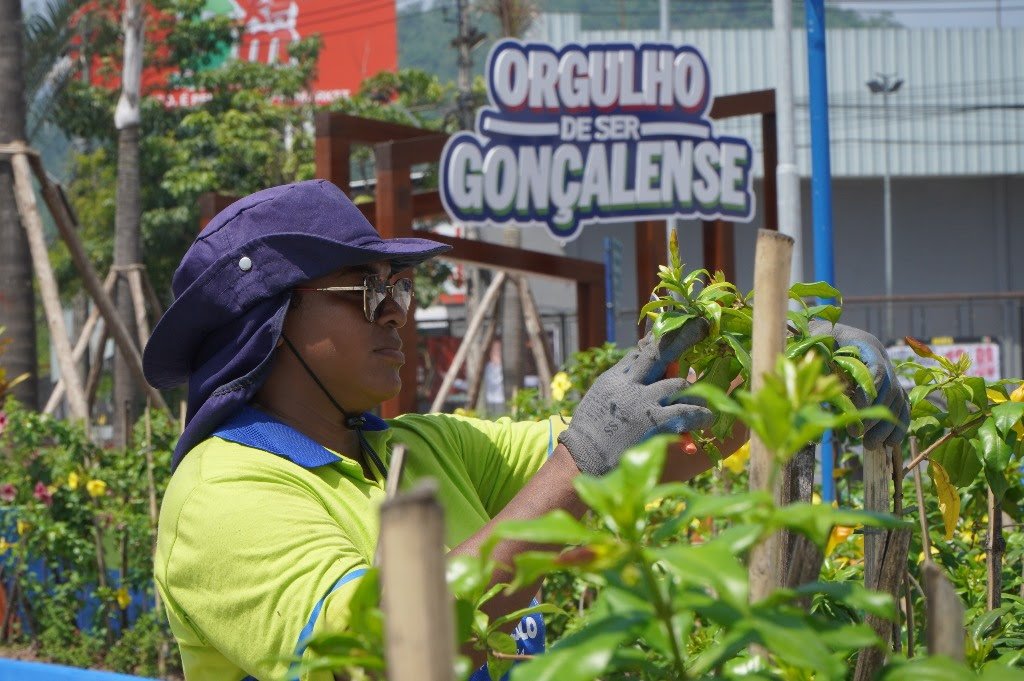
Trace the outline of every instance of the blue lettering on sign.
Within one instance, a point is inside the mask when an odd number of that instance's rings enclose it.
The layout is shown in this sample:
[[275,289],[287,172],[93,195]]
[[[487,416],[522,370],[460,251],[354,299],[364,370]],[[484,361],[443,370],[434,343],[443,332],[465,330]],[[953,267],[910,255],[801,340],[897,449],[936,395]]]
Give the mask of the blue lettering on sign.
[[711,100],[710,72],[702,55],[694,47],[652,43],[583,45],[571,44],[557,50],[545,44],[504,40],[493,46],[488,63],[488,105],[477,112],[475,132],[460,132],[448,140],[441,159],[441,197],[452,218],[467,223],[509,223],[544,226],[559,240],[575,239],[581,225],[632,218],[679,217],[749,221],[754,211],[751,170],[753,155],[750,143],[743,138],[715,135],[708,113]]

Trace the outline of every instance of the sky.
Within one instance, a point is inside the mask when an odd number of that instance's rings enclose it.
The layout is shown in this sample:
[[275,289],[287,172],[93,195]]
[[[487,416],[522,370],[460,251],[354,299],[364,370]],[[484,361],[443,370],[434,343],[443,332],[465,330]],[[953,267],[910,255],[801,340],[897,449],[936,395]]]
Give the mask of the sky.
[[832,4],[866,13],[889,11],[899,23],[909,28],[962,27],[1011,27],[1024,27],[1024,0],[838,0]]

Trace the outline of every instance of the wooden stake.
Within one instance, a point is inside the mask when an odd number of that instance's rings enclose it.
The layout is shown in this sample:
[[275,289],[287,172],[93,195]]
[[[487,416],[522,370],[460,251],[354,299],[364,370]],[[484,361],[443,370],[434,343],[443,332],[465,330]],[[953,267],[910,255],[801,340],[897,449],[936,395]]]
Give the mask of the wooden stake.
[[[74,363],[80,362],[86,351],[94,331],[100,320],[100,314],[98,309],[94,304],[80,333],[72,352]],[[65,385],[62,377],[55,385],[43,410],[43,414],[52,414],[65,394]],[[107,275],[103,285],[108,294],[112,291],[116,278],[116,273],[112,271]],[[85,390],[87,403],[91,412],[92,400],[89,393],[87,380]]]
[[436,412],[440,411],[471,346],[489,310],[492,306],[507,277],[506,272],[500,271],[495,275],[473,315],[463,338],[430,408],[430,412]]
[[1002,574],[1003,558],[1006,546],[1003,534],[1001,505],[996,499],[994,493],[989,489],[988,494],[988,536],[986,549],[987,553],[987,609],[991,611],[1001,606],[1001,595],[1003,583]]
[[551,385],[553,375],[547,339],[539,313],[528,280],[525,276],[520,275],[515,278],[519,293],[525,325],[538,373],[539,389],[541,396],[545,399],[550,399]]
[[487,360],[488,350],[494,341],[501,316],[504,288],[502,292],[496,302],[479,346],[479,352],[472,351],[467,355],[466,370],[468,384],[466,392],[467,408],[476,410],[484,377],[484,368]]
[[[794,240],[777,232],[760,229],[758,235],[755,255],[754,286],[756,298],[753,322],[752,373],[751,389],[757,392],[764,384],[764,375],[774,370],[777,360],[784,348],[790,267]],[[751,602],[759,601],[782,585],[782,571],[783,559],[779,534],[775,533],[753,548],[751,554],[749,568]],[[752,433],[749,478],[750,490],[771,490],[775,497],[779,497],[782,480],[772,481],[773,455],[756,435]]]
[[[913,471],[915,486],[919,523],[921,527],[922,543],[923,552],[926,560],[931,560],[931,541],[923,492],[922,477],[920,469],[920,464],[913,466]],[[916,438],[912,437],[910,443],[912,457],[916,458],[918,453],[918,444]]]
[[965,659],[964,607],[953,586],[940,568],[931,559],[926,559],[923,565],[924,588],[926,597],[926,636],[928,653],[932,655],[944,655],[962,663]]
[[139,341],[139,347],[144,348],[150,336],[150,329],[146,314],[145,303],[142,282],[142,278],[139,266],[128,267],[126,272],[135,315],[135,319]]
[[[882,541],[879,550],[879,562],[875,588],[892,596],[895,602],[902,583],[909,550],[911,533],[907,527],[886,532],[881,537]],[[874,647],[864,649],[859,653],[853,681],[867,681],[875,678],[884,661],[886,654],[883,650]],[[869,614],[865,620],[891,649],[894,641],[892,622]]]
[[[863,458],[864,496],[864,508],[869,511],[888,512],[890,507],[889,481],[891,477],[889,470],[890,464],[890,457],[884,446],[877,449],[864,448]],[[865,585],[869,588],[877,590],[886,537],[886,531],[864,528],[864,545]]]
[[170,409],[158,390],[149,385],[143,373],[141,356],[135,343],[121,319],[110,296],[106,294],[78,236],[74,221],[59,193],[40,166],[36,168],[38,178],[43,188],[43,195],[60,233],[68,248],[72,261],[81,277],[84,286],[97,306],[119,351],[123,354],[134,376],[153,404],[171,414]]
[[19,153],[12,156],[11,161],[13,167],[15,197],[22,224],[26,232],[52,343],[68,396],[69,409],[72,419],[81,420],[88,430],[89,411],[81,378],[78,373],[65,323],[57,285],[49,259],[42,222],[39,213],[32,182],[32,174],[26,154]]
[[452,601],[445,581],[446,565],[444,553],[445,528],[442,508],[436,499],[437,485],[434,480],[425,480],[412,490],[382,504],[380,532],[382,608],[385,625],[385,654],[388,681],[453,681],[453,662],[456,649]]
[[109,337],[106,325],[100,320],[98,332],[99,342],[96,347],[90,360],[90,365],[85,388],[88,405],[91,413],[95,402],[95,398],[103,368],[105,350]]

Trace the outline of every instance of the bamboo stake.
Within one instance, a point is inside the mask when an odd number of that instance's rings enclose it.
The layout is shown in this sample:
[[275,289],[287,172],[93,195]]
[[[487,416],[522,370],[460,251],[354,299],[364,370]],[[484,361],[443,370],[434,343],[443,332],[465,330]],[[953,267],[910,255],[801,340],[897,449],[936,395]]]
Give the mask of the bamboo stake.
[[480,352],[470,352],[467,358],[467,377],[468,383],[466,392],[467,408],[476,410],[484,377],[484,369],[487,359],[487,351],[492,345],[496,335],[502,309],[504,289],[495,304],[493,314],[491,315],[479,346]]
[[[97,324],[101,324],[99,309],[94,304],[72,351],[73,360],[76,364],[80,362],[86,351]],[[65,387],[63,377],[57,381],[43,410],[43,414],[52,414],[65,394]],[[112,291],[116,278],[116,273],[112,270],[107,276],[103,285],[108,294]],[[86,383],[85,391],[87,404],[91,410],[92,400]]]
[[75,222],[58,191],[40,167],[36,168],[38,178],[43,188],[43,195],[61,235],[67,246],[76,269],[82,278],[83,284],[98,308],[118,349],[125,357],[129,367],[138,382],[153,404],[171,414],[170,409],[158,390],[149,385],[145,378],[142,366],[141,356],[132,338],[117,312],[113,302],[103,289],[98,277],[75,230]]
[[136,265],[141,274],[141,278],[146,299],[152,313],[157,318],[162,317],[163,309],[159,299],[153,287],[152,283],[144,265]]
[[[152,552],[155,557],[156,545],[155,530],[157,526],[159,514],[155,479],[153,453],[152,424],[151,405],[147,402],[144,413],[145,441],[144,452],[145,456],[149,497],[149,513],[151,525],[150,529],[152,534]],[[166,640],[162,640],[157,652],[157,665],[159,678],[166,678],[166,660],[169,652]],[[154,601],[154,609],[159,620],[163,618],[163,606],[161,596],[154,577],[153,585]]]
[[78,373],[65,323],[57,285],[49,259],[43,228],[34,193],[30,166],[25,154],[19,153],[12,156],[11,161],[13,167],[15,197],[22,224],[26,232],[52,343],[60,370],[66,386],[69,410],[72,418],[83,422],[88,430],[89,411],[81,378]]
[[926,596],[926,636],[928,653],[932,655],[944,655],[960,662],[965,660],[964,606],[957,595],[953,586],[940,568],[931,559],[926,559],[923,565],[924,588]]
[[459,371],[488,311],[492,306],[507,277],[506,272],[498,272],[492,280],[470,322],[454,358],[430,407],[430,412],[436,412],[441,409]]
[[552,377],[553,376],[547,341],[540,316],[528,280],[525,276],[520,275],[515,278],[519,292],[524,320],[533,355],[537,368],[540,392],[541,396],[545,399],[550,398]]
[[[774,370],[778,358],[784,347],[790,266],[794,240],[777,232],[760,229],[756,245],[754,278],[757,303],[754,308],[751,389],[756,392],[764,385],[764,374]],[[753,603],[760,600],[782,585],[782,568],[781,541],[778,533],[774,533],[752,549],[749,566],[750,598]],[[777,499],[785,482],[772,480],[773,456],[761,440],[752,432],[749,480],[751,490],[770,490]]]
[[385,626],[385,654],[388,681],[453,681],[453,664],[456,647],[452,603],[445,580],[446,566],[444,554],[444,521],[442,509],[436,498],[437,484],[432,480],[425,480],[412,490],[382,504],[380,532],[382,608]]

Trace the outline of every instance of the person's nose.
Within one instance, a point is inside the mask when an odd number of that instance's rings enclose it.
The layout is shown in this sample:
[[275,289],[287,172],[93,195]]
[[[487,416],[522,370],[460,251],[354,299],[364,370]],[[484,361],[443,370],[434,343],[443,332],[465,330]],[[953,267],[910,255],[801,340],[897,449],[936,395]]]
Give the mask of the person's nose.
[[408,312],[401,307],[395,300],[393,296],[389,294],[384,299],[379,308],[376,320],[377,323],[396,328],[402,328],[407,322]]

